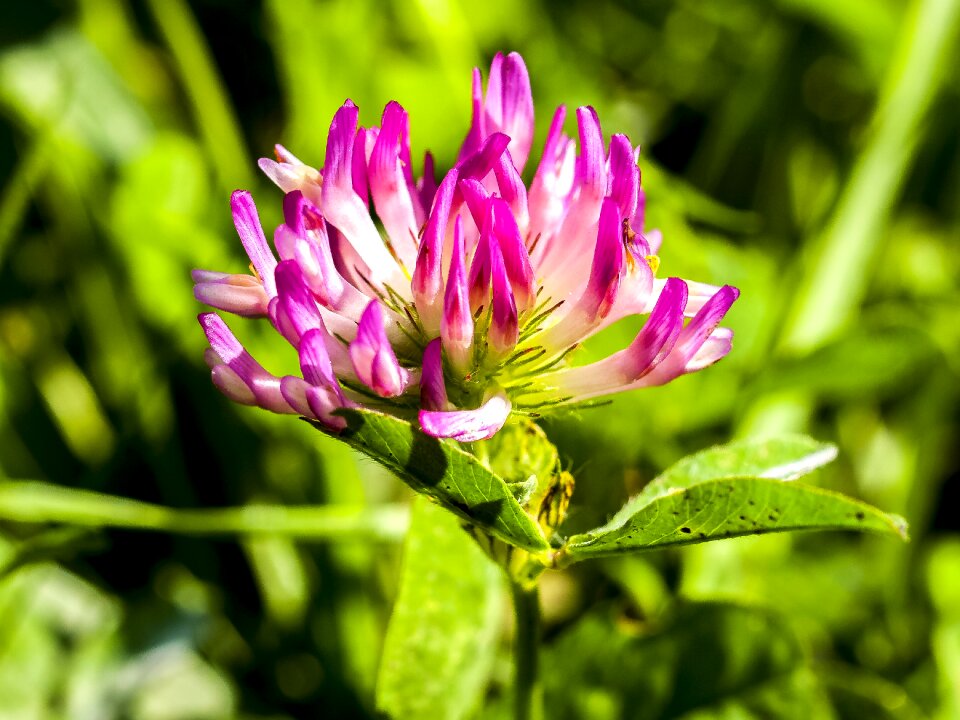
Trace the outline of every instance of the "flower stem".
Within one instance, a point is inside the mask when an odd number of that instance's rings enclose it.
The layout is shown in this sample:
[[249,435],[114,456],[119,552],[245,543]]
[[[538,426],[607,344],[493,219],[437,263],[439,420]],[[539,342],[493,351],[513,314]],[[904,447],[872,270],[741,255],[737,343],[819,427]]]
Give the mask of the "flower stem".
[[527,588],[517,583],[511,583],[516,621],[515,634],[515,675],[514,716],[515,720],[543,720],[542,696],[542,688],[539,681],[540,616],[538,587]]

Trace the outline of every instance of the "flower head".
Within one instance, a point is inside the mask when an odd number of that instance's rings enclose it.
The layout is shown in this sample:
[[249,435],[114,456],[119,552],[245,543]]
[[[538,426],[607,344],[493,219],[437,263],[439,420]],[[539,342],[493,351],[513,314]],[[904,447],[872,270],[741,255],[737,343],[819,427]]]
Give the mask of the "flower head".
[[[645,200],[637,161],[639,150],[622,134],[605,141],[597,114],[590,106],[576,110],[577,141],[564,134],[565,107],[557,109],[529,189],[521,179],[533,139],[533,106],[527,69],[518,53],[495,56],[484,95],[479,69],[473,79],[473,120],[455,164],[437,184],[429,152],[419,180],[411,172],[409,115],[396,101],[385,106],[379,127],[358,127],[358,108],[348,99],[331,122],[323,168],[311,168],[278,144],[275,160],[262,159],[259,166],[283,192],[283,222],[273,234],[276,256],[267,242],[251,195],[237,190],[231,200],[235,226],[251,262],[252,275],[194,271],[196,298],[218,309],[247,317],[264,317],[299,352],[301,376],[275,377],[256,362],[215,312],[199,317],[210,344],[207,358],[215,385],[233,401],[318,420],[332,431],[345,427],[337,409],[361,405],[416,418],[427,434],[467,441],[489,438],[503,426],[511,411],[568,405],[630,389],[659,385],[714,363],[730,352],[732,332],[717,326],[738,295],[737,289],[655,278],[660,232],[644,232]],[[646,313],[650,317],[629,347],[591,365],[571,366],[571,352],[588,338],[623,317]]]

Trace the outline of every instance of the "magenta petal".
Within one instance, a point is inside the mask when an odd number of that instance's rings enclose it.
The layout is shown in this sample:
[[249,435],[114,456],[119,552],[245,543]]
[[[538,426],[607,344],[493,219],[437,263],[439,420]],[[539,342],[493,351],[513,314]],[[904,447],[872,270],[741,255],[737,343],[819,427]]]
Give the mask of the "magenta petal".
[[526,189],[517,167],[513,163],[510,153],[506,152],[500,157],[499,161],[494,167],[494,172],[498,187],[500,191],[500,195],[509,206],[518,225],[525,228],[529,223],[529,215],[527,193]]
[[304,379],[311,385],[320,385],[340,389],[326,345],[328,336],[323,328],[307,331],[302,338],[299,348],[299,356],[301,371]]
[[336,431],[344,429],[347,425],[346,420],[333,413],[343,407],[352,407],[356,404],[349,401],[343,402],[326,388],[317,386],[307,386],[306,391],[306,397],[309,407],[319,420],[330,429]]
[[441,321],[441,336],[444,348],[453,365],[458,371],[465,372],[471,363],[471,352],[473,343],[474,325],[470,305],[465,264],[462,218],[457,216],[454,232],[454,240],[450,267],[445,290],[443,315]]
[[541,381],[547,390],[540,393],[539,401],[562,399],[566,401],[577,401],[625,390],[635,386],[649,373],[656,372],[657,366],[672,349],[683,326],[683,313],[687,298],[686,283],[676,278],[669,278],[654,308],[641,331],[629,347],[604,359],[588,365],[551,372],[541,377]]
[[398,103],[391,101],[384,109],[381,128],[372,152],[369,165],[369,181],[372,198],[378,214],[396,251],[405,264],[413,266],[416,256],[415,238],[418,230],[417,213],[414,207],[414,197],[410,193],[401,158],[401,145],[409,121],[405,110]]
[[423,233],[411,282],[412,292],[418,313],[425,330],[432,334],[438,330],[442,305],[443,280],[442,275],[442,252],[454,194],[458,177],[457,171],[454,169],[448,172],[437,191],[432,208]]
[[489,203],[485,216],[478,225],[481,229],[480,237],[473,256],[468,277],[468,292],[471,311],[475,313],[481,306],[485,306],[490,298],[491,278],[491,246],[496,244],[493,233],[494,227],[494,207]]
[[480,146],[484,138],[483,119],[483,93],[481,72],[479,68],[474,68],[472,75],[472,115],[471,126],[466,137],[463,142],[457,160],[458,164],[467,157],[474,153]]
[[324,185],[331,185],[341,188],[349,188],[353,191],[353,172],[354,156],[353,152],[357,129],[359,111],[357,107],[351,100],[347,100],[336,112],[329,128],[323,174]]
[[219,316],[214,313],[202,313],[198,318],[213,351],[229,371],[219,370],[220,364],[211,370],[213,382],[229,397],[238,402],[249,401],[249,396],[241,391],[234,379],[239,378],[254,396],[257,405],[265,409],[279,413],[289,413],[293,411],[282,397],[279,379],[269,373],[248,353]]
[[[645,381],[645,385],[659,385],[670,381],[686,372],[690,372],[717,361],[730,350],[732,334],[728,329],[717,332],[717,326],[739,295],[739,290],[730,286],[723,286],[708,300],[689,323],[680,332],[675,344],[669,353]],[[712,336],[716,338],[698,359],[700,351]]]
[[478,229],[482,229],[486,220],[490,195],[482,183],[474,179],[466,179],[460,181],[457,186]]
[[278,292],[281,307],[297,336],[301,337],[307,332],[322,326],[322,321],[319,309],[313,296],[296,261],[292,260],[285,260],[278,265],[276,273]]
[[688,294],[686,284],[678,278],[668,278],[659,299],[641,331],[624,353],[624,367],[630,381],[636,380],[651,370],[672,350],[683,325],[683,313]]
[[238,234],[250,260],[264,286],[267,295],[271,298],[276,295],[276,288],[273,275],[277,262],[265,238],[255,204],[249,192],[238,190],[231,195],[231,206],[234,223]]
[[365,145],[368,131],[361,126],[357,131],[354,142],[351,173],[352,173],[352,183],[354,191],[361,199],[368,206],[368,172]]
[[689,359],[696,353],[699,348],[713,332],[739,296],[739,289],[725,284],[702,307],[680,334],[674,352],[678,352]]
[[304,234],[303,209],[307,202],[299,189],[291,192],[286,193],[283,199],[283,214],[285,223],[295,235],[299,236]]
[[510,414],[511,404],[508,398],[500,393],[490,398],[476,410],[442,411],[420,410],[419,419],[421,427],[426,434],[438,438],[450,438],[463,442],[472,442],[491,438],[502,428]]
[[[611,138],[609,154],[609,195],[618,206],[622,217],[631,218],[636,211],[640,186],[640,172],[635,159],[632,146],[626,136],[617,134]],[[634,230],[639,232],[643,227],[635,227]]]
[[350,343],[349,350],[350,358],[358,378],[381,397],[394,397],[403,393],[410,380],[410,373],[400,366],[385,331],[385,319],[378,300],[372,300],[362,315],[358,326],[356,338]]
[[492,284],[492,305],[491,322],[487,339],[491,352],[499,359],[514,349],[519,337],[518,311],[499,245],[495,243],[489,243]]
[[482,180],[487,176],[497,163],[509,144],[510,138],[502,133],[493,133],[487,138],[476,152],[466,158],[458,167],[460,177]]
[[446,391],[443,371],[442,350],[440,337],[430,341],[424,351],[420,384],[420,399],[422,408],[432,411],[446,410],[448,406],[448,399]]
[[435,163],[434,158],[431,152],[426,151],[424,157],[424,172],[418,187],[421,205],[424,209],[431,208],[438,187],[435,174]]
[[402,394],[405,388],[404,376],[408,375],[399,364],[391,346],[387,344],[382,344],[374,355],[371,365],[370,387],[378,394],[383,397],[394,397]]
[[577,109],[577,115],[580,150],[576,167],[577,179],[581,187],[590,187],[592,193],[603,195],[606,190],[606,178],[605,155],[603,137],[598,116],[594,108],[586,106]]
[[521,313],[533,308],[536,303],[535,277],[528,252],[515,219],[508,205],[501,199],[495,198],[490,202],[494,212],[494,230],[502,254],[507,275],[514,293],[518,309]]
[[622,234],[621,216],[614,201],[606,198],[601,207],[596,246],[587,287],[584,295],[588,302],[591,314],[596,319],[601,319],[606,316],[615,301],[623,274],[625,261]]
[[259,375],[268,374],[266,370],[255,361],[237,339],[219,316],[215,313],[202,313],[198,317],[211,348],[221,360],[246,382]]

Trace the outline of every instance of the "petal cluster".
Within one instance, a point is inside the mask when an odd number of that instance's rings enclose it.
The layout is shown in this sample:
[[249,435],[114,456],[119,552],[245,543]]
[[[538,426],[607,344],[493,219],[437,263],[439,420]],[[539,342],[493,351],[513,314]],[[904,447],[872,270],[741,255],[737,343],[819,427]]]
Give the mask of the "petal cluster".
[[[422,178],[412,174],[409,117],[397,102],[388,103],[377,126],[360,127],[358,107],[348,100],[336,113],[330,126],[323,168],[311,168],[278,144],[275,159],[261,159],[260,168],[283,192],[283,221],[268,244],[251,194],[237,190],[230,199],[236,230],[251,262],[251,275],[194,270],[196,298],[216,309],[241,316],[266,318],[299,354],[300,376],[275,377],[254,360],[216,312],[199,317],[210,344],[207,356],[215,385],[233,401],[318,420],[334,432],[345,426],[338,409],[362,405],[417,419],[426,434],[468,442],[489,438],[503,426],[512,412],[567,405],[630,389],[659,385],[714,363],[730,352],[732,333],[718,325],[739,294],[736,289],[655,277],[660,234],[644,230],[645,200],[635,148],[624,134],[605,140],[596,111],[587,106],[576,109],[576,139],[565,134],[566,108],[557,108],[529,188],[521,178],[532,148],[534,121],[529,76],[520,55],[495,56],[485,92],[479,69],[473,75],[473,119],[455,165],[437,182],[432,158],[427,152]],[[571,353],[586,339],[621,318],[650,315],[634,341],[623,350],[591,365],[572,366]]]

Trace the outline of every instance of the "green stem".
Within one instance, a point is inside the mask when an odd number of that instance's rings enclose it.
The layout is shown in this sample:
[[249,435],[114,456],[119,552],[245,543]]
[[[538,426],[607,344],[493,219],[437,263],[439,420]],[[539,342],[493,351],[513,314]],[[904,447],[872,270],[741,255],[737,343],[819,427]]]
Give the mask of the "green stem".
[[512,588],[516,622],[515,633],[515,675],[514,716],[515,720],[543,720],[543,705],[542,688],[539,681],[540,610],[538,586],[528,589],[517,583],[511,583]]
[[2,482],[0,486],[0,519],[28,523],[61,523],[83,527],[104,528],[109,527],[200,536],[248,535],[277,535],[316,540],[345,540],[398,541],[404,537],[409,522],[409,512],[407,506],[389,505],[379,507],[313,506],[290,507],[279,505],[253,504],[236,508],[176,509],[85,490],[77,490],[39,482]]

